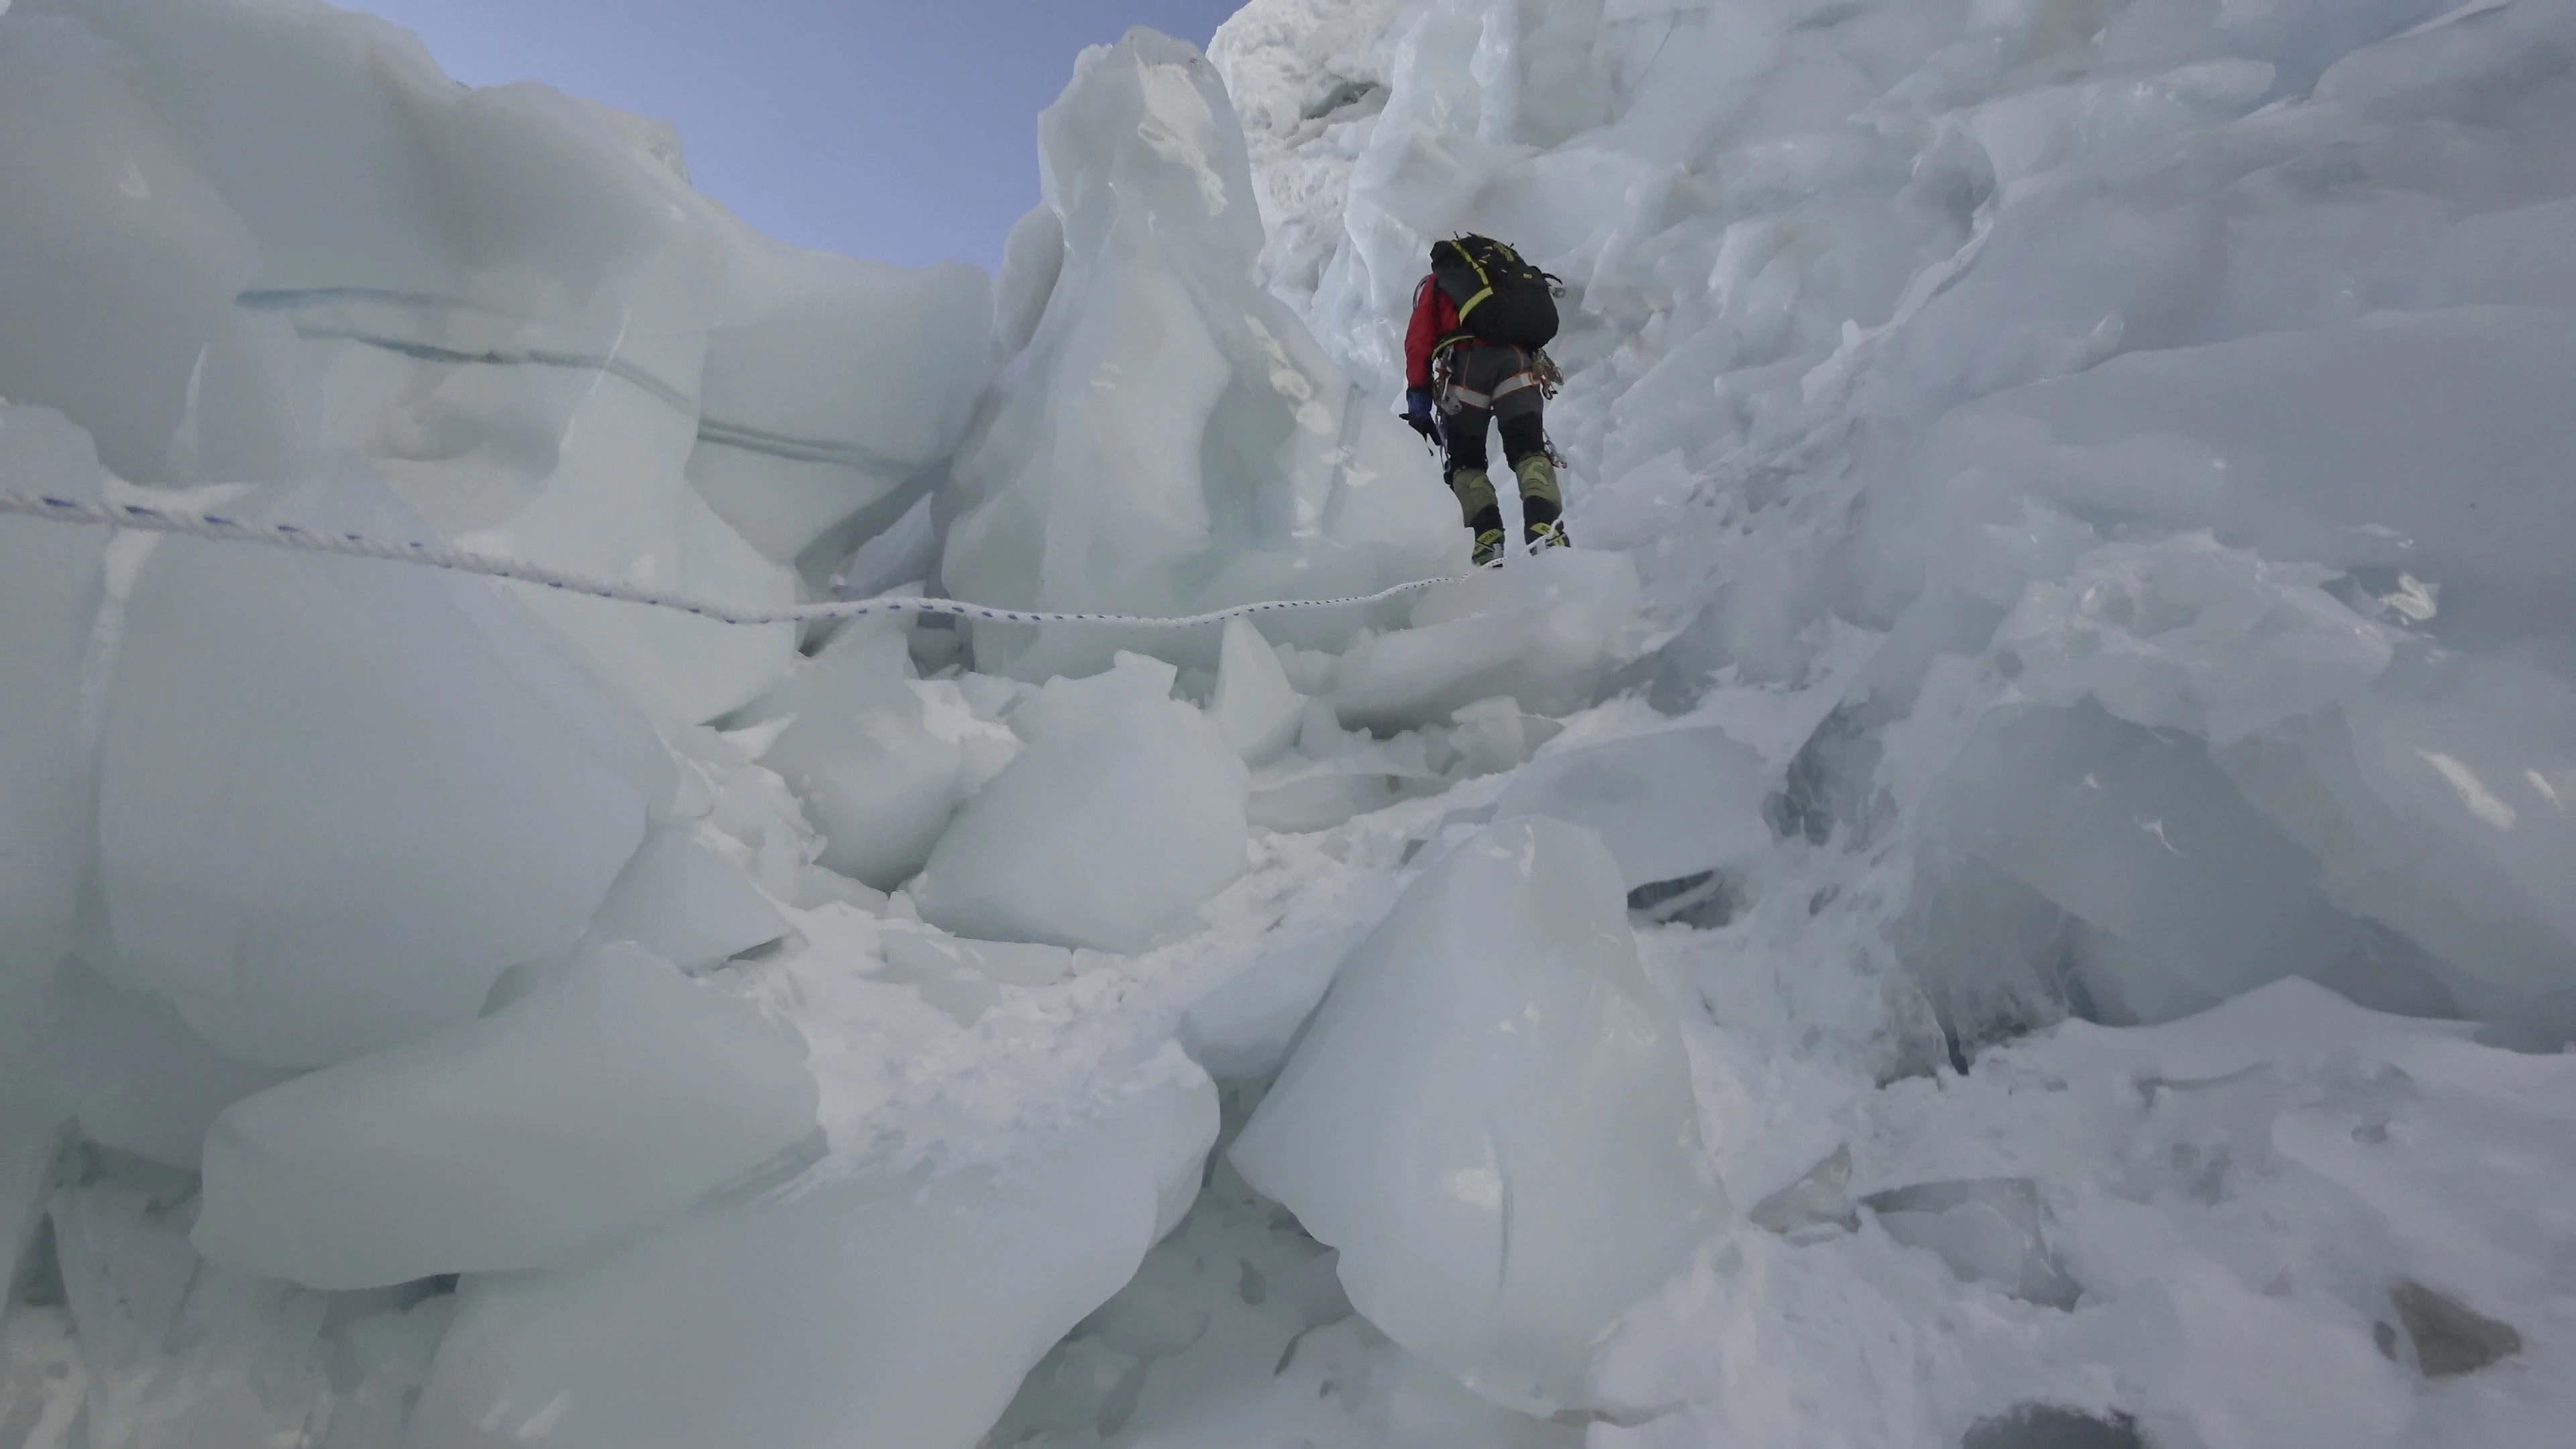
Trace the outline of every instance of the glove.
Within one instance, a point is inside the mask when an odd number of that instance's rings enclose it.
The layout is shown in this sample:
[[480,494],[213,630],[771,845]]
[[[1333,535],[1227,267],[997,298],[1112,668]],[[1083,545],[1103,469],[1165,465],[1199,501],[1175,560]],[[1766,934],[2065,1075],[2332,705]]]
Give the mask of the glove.
[[1436,445],[1440,442],[1439,428],[1434,414],[1433,394],[1429,388],[1411,388],[1406,395],[1405,422],[1428,441]]

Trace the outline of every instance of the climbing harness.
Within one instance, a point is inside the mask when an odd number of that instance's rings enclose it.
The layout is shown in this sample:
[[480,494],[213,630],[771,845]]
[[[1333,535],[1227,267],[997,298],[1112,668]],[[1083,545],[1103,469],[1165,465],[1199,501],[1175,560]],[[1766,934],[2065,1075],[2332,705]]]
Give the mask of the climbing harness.
[[1498,400],[1529,388],[1542,386],[1540,378],[1532,371],[1526,370],[1512,375],[1496,386],[1491,393],[1478,392],[1452,380],[1446,384],[1445,398],[1452,404],[1448,410],[1454,412],[1464,408],[1491,410]]
[[1565,381],[1561,369],[1543,348],[1518,348],[1527,357],[1528,367],[1503,379],[1490,393],[1467,388],[1456,379],[1455,349],[1460,343],[1479,341],[1463,332],[1445,339],[1433,353],[1434,391],[1444,414],[1471,408],[1490,411],[1498,400],[1532,387],[1540,388],[1542,400],[1554,400]]
[[1553,400],[1561,391],[1565,381],[1564,375],[1560,367],[1543,347],[1531,350],[1531,370],[1541,388],[1544,400]]
[[1094,624],[1163,629],[1190,628],[1262,613],[1372,605],[1452,580],[1446,576],[1403,582],[1367,595],[1317,599],[1268,600],[1179,617],[1013,610],[950,599],[898,596],[798,605],[780,609],[744,610],[582,577],[532,563],[471,553],[438,543],[381,541],[358,533],[307,529],[290,524],[246,522],[211,514],[193,514],[138,504],[87,503],[61,497],[0,491],[0,513],[80,525],[91,525],[261,545],[295,551],[377,559],[522,582],[568,593],[674,610],[734,626],[798,623],[904,613],[1013,624]]

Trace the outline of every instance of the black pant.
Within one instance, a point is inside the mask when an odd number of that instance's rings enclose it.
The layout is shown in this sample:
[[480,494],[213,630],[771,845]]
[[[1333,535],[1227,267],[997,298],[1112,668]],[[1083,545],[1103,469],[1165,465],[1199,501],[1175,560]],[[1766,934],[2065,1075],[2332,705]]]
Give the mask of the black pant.
[[[1525,459],[1546,454],[1542,391],[1529,376],[1533,363],[1527,351],[1510,345],[1469,341],[1458,344],[1446,360],[1450,385],[1444,398],[1443,430],[1449,482],[1459,496],[1471,532],[1500,527],[1500,511],[1484,478],[1489,464],[1487,433],[1489,423],[1501,434],[1507,461],[1516,473]],[[1559,515],[1556,499],[1524,492],[1524,521],[1533,525],[1552,521]],[[1456,396],[1461,390],[1492,399],[1489,405],[1470,405]],[[1461,486],[1462,474],[1471,480],[1473,487]]]
[[[1483,409],[1464,409],[1444,419],[1443,436],[1447,446],[1447,465],[1453,474],[1461,470],[1482,471],[1489,467],[1487,427],[1492,415]],[[1502,419],[1497,428],[1503,444],[1507,463],[1515,467],[1526,457],[1545,451],[1546,441],[1542,414],[1535,409]]]

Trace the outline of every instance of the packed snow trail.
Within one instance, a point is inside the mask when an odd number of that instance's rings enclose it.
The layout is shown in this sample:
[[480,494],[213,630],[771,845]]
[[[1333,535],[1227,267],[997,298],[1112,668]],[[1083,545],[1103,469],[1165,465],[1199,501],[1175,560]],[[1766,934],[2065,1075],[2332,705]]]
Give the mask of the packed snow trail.
[[566,593],[673,610],[732,625],[800,624],[906,614],[1024,625],[1091,623],[1157,629],[1187,629],[1281,611],[1366,607],[1455,580],[1450,576],[1406,581],[1367,595],[1340,598],[1267,600],[1181,617],[1005,610],[961,600],[900,596],[823,602],[769,610],[740,610],[571,574],[530,563],[462,551],[447,545],[422,542],[392,543],[351,532],[324,532],[283,523],[257,523],[134,503],[108,504],[0,491],[0,513],[56,521],[396,562],[536,585]]

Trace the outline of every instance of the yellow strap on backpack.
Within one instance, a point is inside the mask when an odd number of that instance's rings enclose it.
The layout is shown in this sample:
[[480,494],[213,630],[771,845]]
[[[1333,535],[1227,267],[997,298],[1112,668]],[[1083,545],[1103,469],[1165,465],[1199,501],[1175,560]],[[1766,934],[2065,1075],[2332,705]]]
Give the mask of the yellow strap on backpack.
[[[1459,306],[1458,315],[1462,324],[1474,309],[1494,293],[1490,276],[1476,258],[1454,238],[1445,243],[1476,273],[1483,287]],[[1502,248],[1500,243],[1495,244],[1509,255],[1508,248]]]

